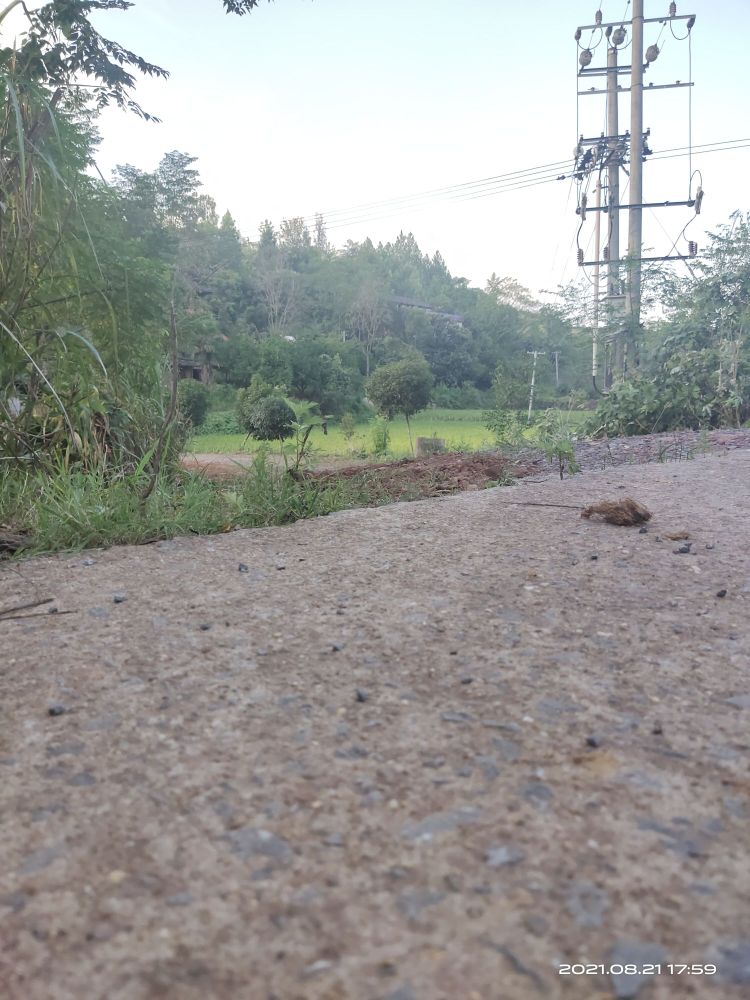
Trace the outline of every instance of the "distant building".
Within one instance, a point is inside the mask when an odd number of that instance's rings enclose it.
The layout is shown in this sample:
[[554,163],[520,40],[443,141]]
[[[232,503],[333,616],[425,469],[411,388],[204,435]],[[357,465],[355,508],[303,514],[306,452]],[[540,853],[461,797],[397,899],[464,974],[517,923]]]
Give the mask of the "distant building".
[[459,314],[452,314],[446,311],[403,296],[394,296],[391,300],[396,306],[417,309],[421,310],[433,315],[439,316],[459,326],[463,326],[464,317]]
[[212,351],[195,351],[193,357],[182,356],[178,357],[178,371],[180,379],[193,379],[207,385],[213,384],[214,378],[214,372],[222,366],[212,359]]

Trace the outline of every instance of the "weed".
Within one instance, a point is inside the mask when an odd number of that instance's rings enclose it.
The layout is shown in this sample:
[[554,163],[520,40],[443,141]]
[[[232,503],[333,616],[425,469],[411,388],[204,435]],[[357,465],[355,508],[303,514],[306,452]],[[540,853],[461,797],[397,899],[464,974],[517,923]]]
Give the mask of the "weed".
[[518,450],[524,442],[523,427],[517,411],[497,408],[483,413],[484,424],[494,434],[496,446],[502,450],[512,452]]
[[561,481],[567,468],[569,476],[580,470],[575,459],[575,452],[574,447],[576,439],[565,413],[557,410],[547,410],[540,419],[537,426],[537,431],[540,443],[544,451],[548,461],[557,463]]
[[184,473],[173,479],[159,475],[152,493],[142,501],[143,486],[148,477],[143,470],[113,477],[101,472],[68,472],[61,469],[56,475],[0,475],[0,525],[27,536],[23,552],[33,554],[124,544],[141,544],[180,535],[218,533],[236,528],[280,525],[353,507],[366,506],[391,499],[369,489],[367,482],[341,479],[322,483],[303,479],[297,480],[273,467],[263,449],[256,456],[248,476],[239,484],[227,486],[208,481],[199,475]]
[[371,433],[373,455],[380,456],[387,454],[390,442],[390,432],[388,422],[385,418],[379,418],[373,422]]

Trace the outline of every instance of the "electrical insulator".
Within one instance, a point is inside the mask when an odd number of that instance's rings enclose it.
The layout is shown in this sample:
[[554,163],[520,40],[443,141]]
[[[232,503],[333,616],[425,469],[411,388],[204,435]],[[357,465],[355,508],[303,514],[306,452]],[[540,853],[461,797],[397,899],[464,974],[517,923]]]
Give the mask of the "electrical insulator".
[[654,44],[650,45],[646,51],[646,60],[649,64],[655,62],[658,56],[660,51],[658,45]]
[[582,36],[582,31],[580,27],[576,30],[575,36],[574,36],[576,41],[580,41],[580,40]]
[[669,16],[671,17],[675,17],[676,15],[677,10],[677,6],[676,2],[672,2],[670,3],[669,12]]
[[696,257],[698,250],[698,246],[696,241],[688,241],[689,257]]
[[603,252],[603,257],[604,261],[609,261],[609,257],[610,251],[609,252],[609,247],[608,245],[604,247]]
[[614,31],[612,37],[612,41],[614,46],[619,46],[623,44],[626,37],[626,33],[625,29],[621,26]]
[[591,49],[586,49],[581,52],[579,59],[580,66],[585,68],[587,66],[591,63],[593,56]]
[[699,215],[701,211],[702,202],[704,195],[703,189],[699,186],[696,194],[695,205],[695,211],[696,215]]
[[586,217],[587,201],[587,196],[584,194],[581,199],[580,214],[582,221],[585,221]]
[[584,250],[579,248],[577,252],[577,262],[579,266],[582,266],[584,262]]
[[601,10],[597,10],[595,14],[595,22],[598,27],[602,24],[602,12]]

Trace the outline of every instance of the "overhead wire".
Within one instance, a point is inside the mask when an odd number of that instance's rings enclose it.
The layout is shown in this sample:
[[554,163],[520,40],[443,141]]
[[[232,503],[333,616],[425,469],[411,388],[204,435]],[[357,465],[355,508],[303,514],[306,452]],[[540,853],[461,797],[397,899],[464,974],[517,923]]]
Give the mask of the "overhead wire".
[[438,199],[416,201],[412,203],[395,205],[385,205],[378,209],[366,210],[357,215],[334,218],[330,222],[327,216],[322,213],[326,228],[331,230],[392,217],[400,214],[434,208],[436,203],[456,202],[461,203],[538,186],[560,179],[566,179],[571,175],[565,174],[560,175],[555,172],[546,175],[521,179],[476,192],[461,192],[444,196]]
[[534,179],[539,175],[550,173],[557,173],[570,165],[570,159],[517,170],[480,179],[442,187],[412,194],[377,200],[344,208],[318,212],[302,217],[304,221],[313,221],[317,215],[322,215],[326,220],[336,221],[337,217],[360,214],[400,205],[407,207],[409,202],[422,200],[428,198],[450,197],[454,195],[470,194],[489,188]]
[[[321,212],[303,217],[303,221],[313,221],[317,215],[322,215],[327,229],[338,229],[387,218],[406,212],[421,211],[433,208],[440,202],[464,202],[534,187],[560,180],[567,180],[575,176],[575,171],[558,175],[558,164],[550,164],[546,168],[540,167],[498,176],[491,181],[473,182],[400,198],[383,200],[330,213]],[[714,142],[692,147],[692,156],[740,150],[750,147],[750,138]],[[690,155],[690,147],[675,147],[652,154],[650,160],[665,160]],[[570,166],[570,161],[557,161],[561,165]]]

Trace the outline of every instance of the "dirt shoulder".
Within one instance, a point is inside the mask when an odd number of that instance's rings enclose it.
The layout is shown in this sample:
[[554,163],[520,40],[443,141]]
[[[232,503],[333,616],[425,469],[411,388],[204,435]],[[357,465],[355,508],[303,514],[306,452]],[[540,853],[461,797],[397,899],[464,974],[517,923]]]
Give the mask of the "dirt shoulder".
[[[4,654],[0,667],[0,808],[4,862],[0,871],[0,995],[9,1000],[351,1000],[524,1000],[536,997],[740,1000],[750,983],[749,744],[750,450],[686,461],[610,466],[561,481],[552,479],[414,503],[346,512],[289,526],[0,565],[0,609],[53,596],[58,614],[0,623]],[[583,521],[575,510],[536,504],[584,504],[631,495],[655,513],[646,532]],[[559,963],[661,965],[659,975],[559,975]],[[679,973],[691,964],[715,963],[717,975]],[[688,541],[665,538],[686,530]]]

